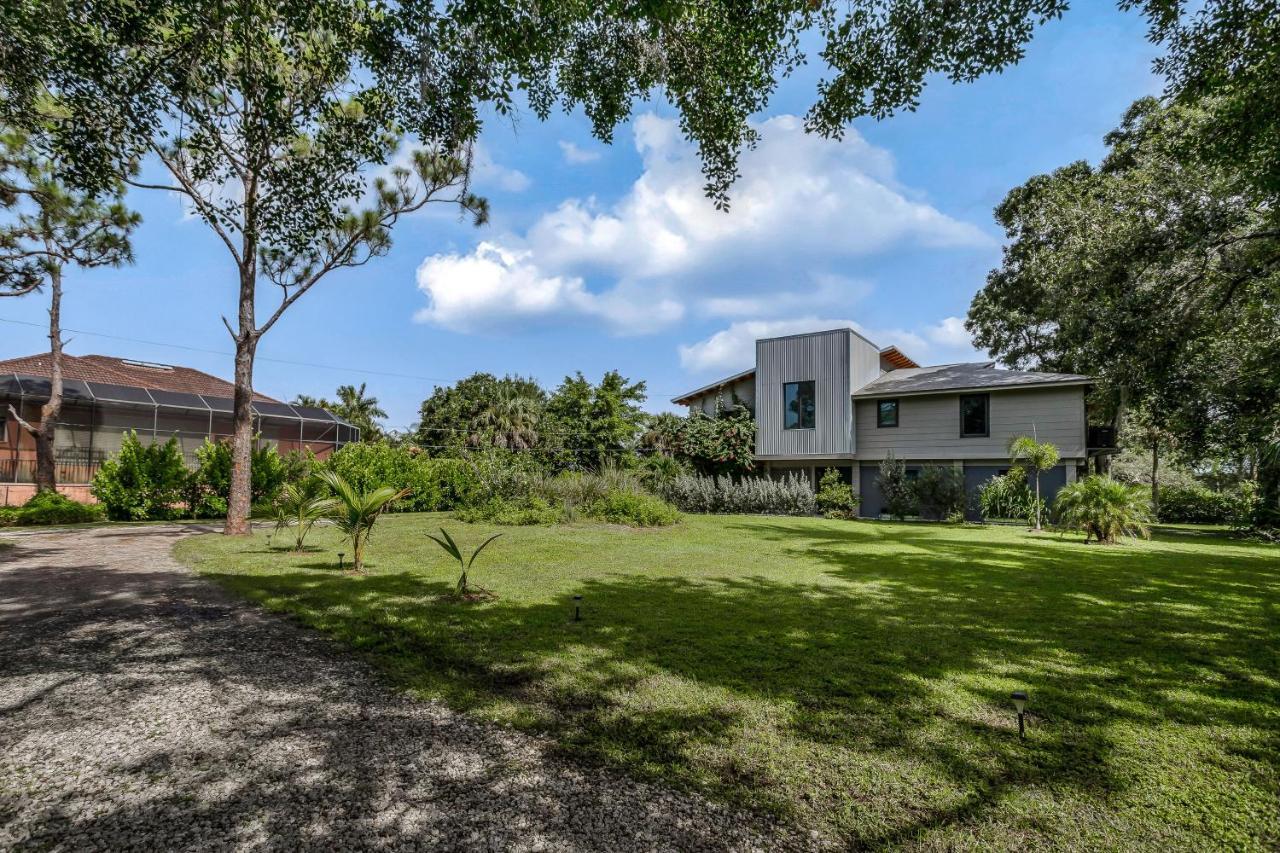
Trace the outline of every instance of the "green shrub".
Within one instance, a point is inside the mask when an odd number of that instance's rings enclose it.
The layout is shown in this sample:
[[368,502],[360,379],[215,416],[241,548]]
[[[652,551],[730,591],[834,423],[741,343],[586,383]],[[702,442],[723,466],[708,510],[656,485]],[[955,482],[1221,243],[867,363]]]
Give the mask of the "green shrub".
[[6,527],[16,524],[17,518],[18,507],[0,506],[0,527]]
[[952,466],[938,465],[927,465],[921,469],[918,476],[910,485],[921,517],[933,520],[942,520],[958,515],[963,517],[966,501],[963,473]]
[[105,514],[102,506],[80,503],[56,492],[39,492],[27,501],[23,506],[13,509],[10,523],[17,525],[53,525],[90,523],[104,520]]
[[142,445],[135,432],[129,431],[123,438],[120,451],[102,464],[92,483],[91,491],[104,507],[108,518],[115,520],[171,519],[180,516],[188,475],[176,438],[170,438],[167,442]]
[[816,506],[826,518],[854,519],[861,498],[853,494],[852,485],[844,483],[839,471],[829,467],[820,480],[818,492],[815,497]]
[[1032,514],[1031,506],[1034,496],[1029,486],[1024,472],[1019,469],[1015,469],[1006,474],[991,477],[978,488],[978,504],[984,518],[991,519],[1030,519]]
[[892,453],[880,464],[877,482],[884,501],[884,509],[892,518],[900,520],[909,515],[916,515],[919,511],[916,493],[912,483],[908,480],[904,463],[895,459]]
[[1255,501],[1256,488],[1252,482],[1247,482],[1232,490],[1217,491],[1198,485],[1188,487],[1162,486],[1159,491],[1158,520],[1167,523],[1204,523],[1235,524],[1248,517],[1252,510]]
[[[196,452],[197,466],[188,476],[184,495],[189,514],[195,518],[221,517],[226,515],[229,501],[232,466],[232,450],[230,441],[213,442],[207,439]],[[251,450],[251,500],[254,505],[272,501],[288,478],[288,467],[272,444],[260,444]]]
[[1108,478],[1095,475],[1065,486],[1058,492],[1053,507],[1056,523],[1063,529],[1078,530],[1086,533],[1086,544],[1092,537],[1101,543],[1112,543],[1120,536],[1149,536],[1148,526],[1151,521],[1151,509],[1148,490],[1141,486],[1122,483]]
[[410,489],[410,495],[389,505],[386,512],[433,511],[444,508],[440,486],[434,470],[426,456],[414,448],[398,447],[385,443],[352,443],[344,446],[322,463],[324,469],[335,473],[357,490],[366,491],[387,485],[397,490]]
[[614,523],[637,527],[665,526],[676,523],[679,519],[679,513],[676,508],[659,498],[643,492],[620,490],[611,490],[589,505],[587,511],[590,516]]
[[748,477],[735,481],[727,477],[712,477],[688,474],[676,478],[660,490],[660,496],[683,512],[704,513],[734,513],[788,515],[813,515],[816,511],[815,495],[808,478],[797,474],[790,474],[782,478]]
[[493,497],[479,504],[458,509],[455,514],[459,520],[470,523],[486,523],[517,526],[530,525],[547,525],[560,523],[566,518],[562,507],[554,504],[542,497],[533,494],[520,497]]

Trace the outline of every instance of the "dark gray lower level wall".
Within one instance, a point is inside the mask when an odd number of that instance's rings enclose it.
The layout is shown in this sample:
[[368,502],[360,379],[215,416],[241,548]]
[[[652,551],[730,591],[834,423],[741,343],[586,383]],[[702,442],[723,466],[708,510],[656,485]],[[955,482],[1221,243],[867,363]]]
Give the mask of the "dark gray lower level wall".
[[[966,517],[972,520],[980,520],[981,516],[977,506],[977,489],[990,478],[1007,471],[1009,465],[977,464],[965,463],[964,468],[964,486],[969,499]],[[861,499],[859,513],[862,517],[877,518],[885,511],[884,498],[878,486],[879,469],[877,465],[862,464],[860,473]],[[1063,464],[1040,474],[1041,494],[1047,504],[1051,505],[1057,493],[1067,482],[1067,466]],[[905,466],[908,475],[919,471],[922,465],[908,462]],[[1028,474],[1028,484],[1034,491],[1035,485],[1034,476]]]

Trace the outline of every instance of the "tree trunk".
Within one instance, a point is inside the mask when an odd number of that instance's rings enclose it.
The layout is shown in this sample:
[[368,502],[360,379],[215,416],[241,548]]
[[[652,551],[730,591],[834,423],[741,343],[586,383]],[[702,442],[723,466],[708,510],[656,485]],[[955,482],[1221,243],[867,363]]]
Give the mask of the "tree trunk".
[[60,307],[62,292],[61,266],[52,264],[49,273],[51,292],[49,338],[51,346],[51,377],[50,398],[41,409],[41,420],[34,434],[37,454],[35,481],[37,492],[56,492],[56,463],[54,445],[57,421],[60,416],[63,401],[62,344],[60,333]]
[[1159,460],[1159,442],[1158,438],[1153,438],[1152,445],[1151,493],[1152,513],[1152,517],[1157,519],[1159,506],[1159,486],[1158,482]]
[[253,364],[258,334],[255,325],[254,306],[256,267],[253,257],[247,253],[240,272],[239,319],[239,332],[235,337],[234,394],[233,411],[232,466],[227,518],[224,528],[224,535],[248,535],[251,531],[249,520],[251,505],[251,460],[253,436],[252,411],[253,388],[252,383]]
[[1035,475],[1036,489],[1036,505],[1035,528],[1038,532],[1042,529],[1041,522],[1041,510],[1042,512],[1041,496],[1040,472],[1038,468]]

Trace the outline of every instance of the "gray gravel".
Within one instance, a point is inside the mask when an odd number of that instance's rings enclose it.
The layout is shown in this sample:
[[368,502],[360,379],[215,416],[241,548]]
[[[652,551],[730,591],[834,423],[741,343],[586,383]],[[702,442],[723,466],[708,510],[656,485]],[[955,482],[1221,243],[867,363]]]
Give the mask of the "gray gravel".
[[16,549],[0,549],[0,849],[118,850],[331,849],[559,850],[763,850],[804,846],[785,830],[685,793],[676,793],[552,756],[549,742],[488,725],[391,691],[373,673],[317,635],[235,599],[173,561],[169,549],[190,527],[145,527],[50,532],[18,537]]

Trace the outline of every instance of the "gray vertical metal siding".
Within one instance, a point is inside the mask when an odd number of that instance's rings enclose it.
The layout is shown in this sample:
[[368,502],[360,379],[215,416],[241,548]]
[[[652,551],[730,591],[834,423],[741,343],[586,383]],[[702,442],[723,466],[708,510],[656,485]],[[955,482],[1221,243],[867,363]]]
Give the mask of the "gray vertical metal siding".
[[[827,332],[756,341],[756,384],[757,456],[843,455],[854,451],[850,371],[854,365],[851,350],[854,334],[847,329]],[[816,400],[815,428],[811,430],[784,430],[783,383],[814,380]]]

